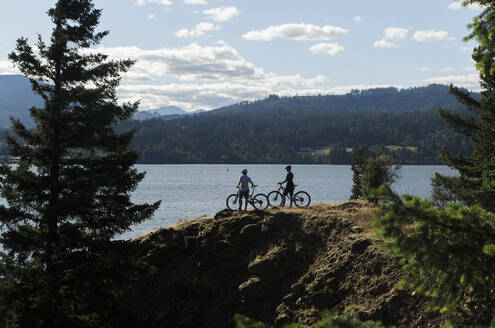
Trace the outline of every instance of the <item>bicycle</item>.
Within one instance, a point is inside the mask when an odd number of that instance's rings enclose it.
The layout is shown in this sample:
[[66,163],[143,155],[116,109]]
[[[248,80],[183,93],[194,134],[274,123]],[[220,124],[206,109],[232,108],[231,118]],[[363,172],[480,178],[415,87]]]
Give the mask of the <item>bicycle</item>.
[[[269,206],[269,202],[267,197],[265,194],[259,193],[253,196],[255,190],[258,185],[254,185],[249,196],[247,200],[249,204],[251,204],[254,208],[259,209],[265,209]],[[227,207],[231,210],[238,210],[239,206],[238,205],[240,190],[238,186],[238,192],[234,194],[228,195],[226,202]]]
[[[285,195],[287,198],[284,203],[283,194],[284,187],[279,182],[279,186],[278,190],[271,191],[268,195],[268,200],[271,206],[281,206],[285,205],[289,201],[290,203],[290,194]],[[292,200],[296,206],[300,208],[309,206],[311,199],[310,195],[305,191],[299,191],[293,194]]]

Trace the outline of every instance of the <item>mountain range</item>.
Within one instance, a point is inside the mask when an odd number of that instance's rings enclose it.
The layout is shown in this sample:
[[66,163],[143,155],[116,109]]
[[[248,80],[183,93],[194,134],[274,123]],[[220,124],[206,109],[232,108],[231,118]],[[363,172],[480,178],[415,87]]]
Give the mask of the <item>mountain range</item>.
[[[31,90],[29,79],[21,75],[0,75],[0,128],[6,128],[10,126],[10,116],[20,119],[26,126],[33,126],[34,122],[30,116],[29,109],[34,106],[42,106],[42,99]],[[194,114],[204,112],[203,108],[192,112],[187,111],[175,106],[168,106],[155,109],[138,111],[134,114],[134,119],[141,120],[145,120],[153,118],[159,118],[170,119],[179,117],[183,115]]]
[[[352,150],[356,145],[366,144],[378,152],[391,154],[401,164],[440,164],[439,150],[445,146],[450,152],[466,154],[473,150],[467,140],[448,130],[436,111],[441,107],[462,113],[463,107],[444,85],[431,85],[406,89],[380,88],[365,90],[354,90],[344,95],[331,95],[280,97],[275,95],[256,101],[246,101],[206,112],[198,111],[191,114],[178,107],[172,106],[137,112],[134,119],[123,123],[118,127],[119,131],[138,130],[131,145],[141,153],[140,163],[319,163],[348,164],[352,158]],[[40,99],[32,93],[28,80],[21,76],[0,76],[0,128],[9,125],[8,116],[14,116],[32,125],[28,110],[30,106],[42,104]]]
[[201,109],[190,112],[184,110],[176,106],[165,106],[167,107],[162,107],[155,109],[147,110],[143,110],[136,112],[133,118],[137,120],[144,120],[156,118],[169,119],[177,118],[181,116],[201,113],[206,111],[203,109]]

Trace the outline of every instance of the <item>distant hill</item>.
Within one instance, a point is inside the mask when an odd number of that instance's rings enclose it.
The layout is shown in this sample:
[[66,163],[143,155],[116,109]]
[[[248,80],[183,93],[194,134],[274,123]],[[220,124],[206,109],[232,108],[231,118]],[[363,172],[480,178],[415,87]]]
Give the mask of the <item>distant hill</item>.
[[356,145],[367,144],[373,151],[392,154],[397,162],[405,164],[440,164],[439,150],[444,147],[455,153],[460,152],[464,154],[471,152],[471,146],[468,140],[448,130],[438,115],[438,107],[460,112],[463,108],[449,92],[449,87],[441,85],[398,90],[394,88],[353,91],[346,95],[340,95],[284,97],[272,96],[258,101],[241,103],[206,112],[201,115],[183,116],[165,121],[153,119],[139,122],[125,122],[120,129],[138,128],[132,145],[141,152],[140,163],[319,163],[348,164],[352,159],[352,150]]
[[34,106],[38,106],[42,105],[42,99],[31,90],[30,80],[21,75],[0,75],[0,128],[7,128],[10,124],[10,116],[17,118],[28,125],[32,125],[33,121],[30,116],[29,109]]
[[[449,92],[448,86],[438,85],[429,86],[405,89],[382,88],[359,91],[355,90],[345,95],[331,95],[284,97],[273,95],[263,100],[243,102],[209,111],[198,110],[192,113],[175,106],[170,106],[137,113],[136,119],[124,123],[118,128],[122,131],[132,128],[139,129],[132,143],[141,153],[140,162],[145,163],[327,163],[342,164],[349,163],[352,157],[352,148],[359,144],[367,144],[375,150],[393,155],[400,163],[442,163],[437,151],[445,146],[452,152],[470,153],[471,147],[468,141],[446,129],[445,124],[438,116],[437,109],[443,107],[457,112],[463,108]],[[32,92],[28,78],[18,75],[0,76],[0,129],[10,126],[9,116],[16,117],[29,126],[33,123],[29,115],[29,107],[42,105],[41,99]]]
[[199,109],[195,111],[189,112],[182,109],[176,106],[168,106],[149,110],[142,110],[135,113],[133,119],[140,120],[146,120],[155,118],[170,119],[178,118],[184,115],[196,114],[201,113],[206,111],[203,109]]
[[[19,119],[28,126],[32,126],[34,123],[30,115],[29,109],[34,106],[43,106],[42,98],[33,93],[29,79],[21,75],[0,75],[0,128],[8,128],[10,125],[10,117],[12,116]],[[194,114],[205,111],[201,109],[192,112],[188,112],[176,106],[168,106],[155,109],[143,111],[139,111],[135,114],[134,119],[143,120],[161,117],[165,119],[170,119],[177,118],[183,115]]]
[[217,109],[216,112],[248,111],[252,114],[281,111],[285,114],[310,113],[328,113],[343,114],[352,112],[356,113],[367,112],[406,112],[420,110],[429,110],[444,107],[450,108],[455,107],[461,107],[455,97],[449,93],[449,87],[445,85],[433,84],[425,87],[418,87],[405,89],[389,88],[379,88],[364,90],[353,90],[349,93],[344,95],[293,96],[281,97],[276,95],[272,95],[265,99],[251,102],[246,101]]

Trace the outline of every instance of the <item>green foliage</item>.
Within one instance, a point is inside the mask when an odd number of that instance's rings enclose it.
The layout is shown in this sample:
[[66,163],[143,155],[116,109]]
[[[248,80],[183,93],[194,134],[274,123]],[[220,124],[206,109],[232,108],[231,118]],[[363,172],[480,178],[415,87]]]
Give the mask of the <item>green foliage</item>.
[[267,326],[260,322],[258,322],[240,314],[236,314],[234,317],[235,322],[237,328],[267,328]]
[[489,251],[495,240],[495,223],[493,215],[476,206],[465,207],[460,204],[449,204],[442,208],[436,207],[432,201],[406,195],[400,196],[390,193],[382,211],[378,216],[377,222],[382,226],[381,236],[387,238],[386,244],[390,250],[401,255],[405,264],[404,268],[411,274],[407,281],[407,286],[430,296],[433,300],[432,309],[444,312],[451,312],[455,317],[456,323],[460,325],[472,323],[487,325],[495,308],[495,255]]
[[373,202],[377,202],[382,192],[380,188],[382,186],[389,186],[397,180],[400,168],[399,166],[393,166],[393,161],[392,157],[385,155],[374,155],[376,156],[367,155],[367,148],[362,146],[354,155],[354,159],[351,168],[353,172],[353,183],[351,199],[363,198]]
[[[381,322],[375,322],[371,321],[361,322],[355,315],[349,314],[339,315],[326,310],[321,312],[321,320],[315,323],[312,327],[315,328],[385,328]],[[250,319],[244,316],[240,315],[236,315],[235,320],[238,328],[261,328],[268,327],[263,324]],[[284,328],[302,328],[305,326],[300,324],[292,323],[284,326]],[[393,328],[393,326],[389,327]]]
[[353,151],[353,160],[351,164],[351,169],[353,172],[353,184],[350,199],[359,199],[364,197],[361,188],[362,173],[365,165],[366,159],[369,155],[367,154],[368,150],[367,145],[363,145]]
[[124,296],[126,283],[138,273],[138,268],[131,256],[132,249],[126,243],[113,240],[117,235],[129,229],[131,225],[141,222],[151,217],[160,203],[138,205],[131,203],[130,194],[144,176],[133,168],[139,155],[128,146],[134,133],[115,134],[115,126],[133,115],[138,104],[117,105],[116,93],[121,74],[133,64],[130,60],[112,61],[103,55],[87,51],[90,46],[97,45],[108,32],[94,32],[102,12],[93,8],[91,0],[59,0],[48,13],[54,25],[49,45],[39,38],[35,51],[24,38],[18,39],[16,49],[9,56],[22,73],[30,78],[33,90],[43,98],[43,107],[30,109],[37,127],[28,130],[20,121],[12,120],[13,132],[18,136],[8,135],[7,140],[10,154],[21,159],[16,167],[0,166],[0,193],[9,206],[0,206],[1,243],[0,262],[0,327],[133,327],[133,315],[127,308]]
[[[462,116],[458,113],[452,113],[444,109],[440,109],[440,116],[446,121],[447,125],[457,132],[470,138],[473,145],[472,155],[467,157],[453,154],[444,151],[443,156],[447,164],[460,172],[459,177],[445,177],[437,174],[434,181],[435,187],[443,190],[436,194],[445,195],[445,191],[449,192],[453,198],[459,200],[468,205],[477,204],[490,211],[495,212],[495,159],[493,155],[495,151],[495,88],[495,40],[491,37],[495,31],[495,4],[491,1],[478,1],[471,0],[462,2],[467,5],[475,3],[487,6],[482,13],[474,18],[473,23],[469,25],[472,31],[465,39],[475,39],[478,44],[473,51],[472,57],[479,71],[482,90],[481,99],[476,99],[464,90],[451,86],[451,91],[465,107],[469,111],[469,115]],[[441,201],[445,200],[435,195]]]
[[322,319],[313,326],[315,328],[385,328],[381,322],[376,322],[370,321],[362,322],[355,316],[351,314],[340,315],[327,311],[323,311],[321,314]]
[[470,156],[454,155],[444,150],[443,156],[448,165],[460,173],[455,176],[436,175],[432,183],[434,188],[433,201],[405,195],[401,198],[390,192],[384,202],[384,209],[377,221],[382,227],[381,233],[390,249],[404,257],[404,267],[410,274],[406,285],[430,296],[433,301],[432,308],[449,314],[454,321],[446,327],[492,327],[495,321],[495,155],[495,41],[492,36],[495,32],[495,2],[486,0],[465,0],[464,4],[481,4],[485,7],[481,14],[475,17],[470,27],[472,31],[465,39],[475,39],[478,43],[472,55],[480,74],[482,91],[480,99],[475,99],[467,92],[451,86],[451,91],[468,110],[469,116],[440,109],[440,115],[450,128],[470,139],[474,149]]

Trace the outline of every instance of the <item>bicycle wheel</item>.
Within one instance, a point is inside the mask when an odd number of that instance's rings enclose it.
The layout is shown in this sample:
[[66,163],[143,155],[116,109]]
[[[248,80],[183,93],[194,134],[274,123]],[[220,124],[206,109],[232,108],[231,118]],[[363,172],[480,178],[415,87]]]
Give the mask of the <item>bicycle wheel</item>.
[[294,202],[297,207],[306,207],[310,205],[311,199],[310,195],[307,192],[303,191],[298,191],[294,196]]
[[227,208],[231,210],[236,210],[240,207],[238,206],[239,202],[239,198],[237,194],[232,194],[228,196],[226,202]]
[[267,195],[269,203],[272,206],[279,206],[282,204],[283,198],[282,194],[280,192],[276,191],[272,191]]
[[258,194],[253,197],[251,205],[252,204],[255,208],[260,209],[266,209],[269,205],[269,201],[266,195],[262,194]]

